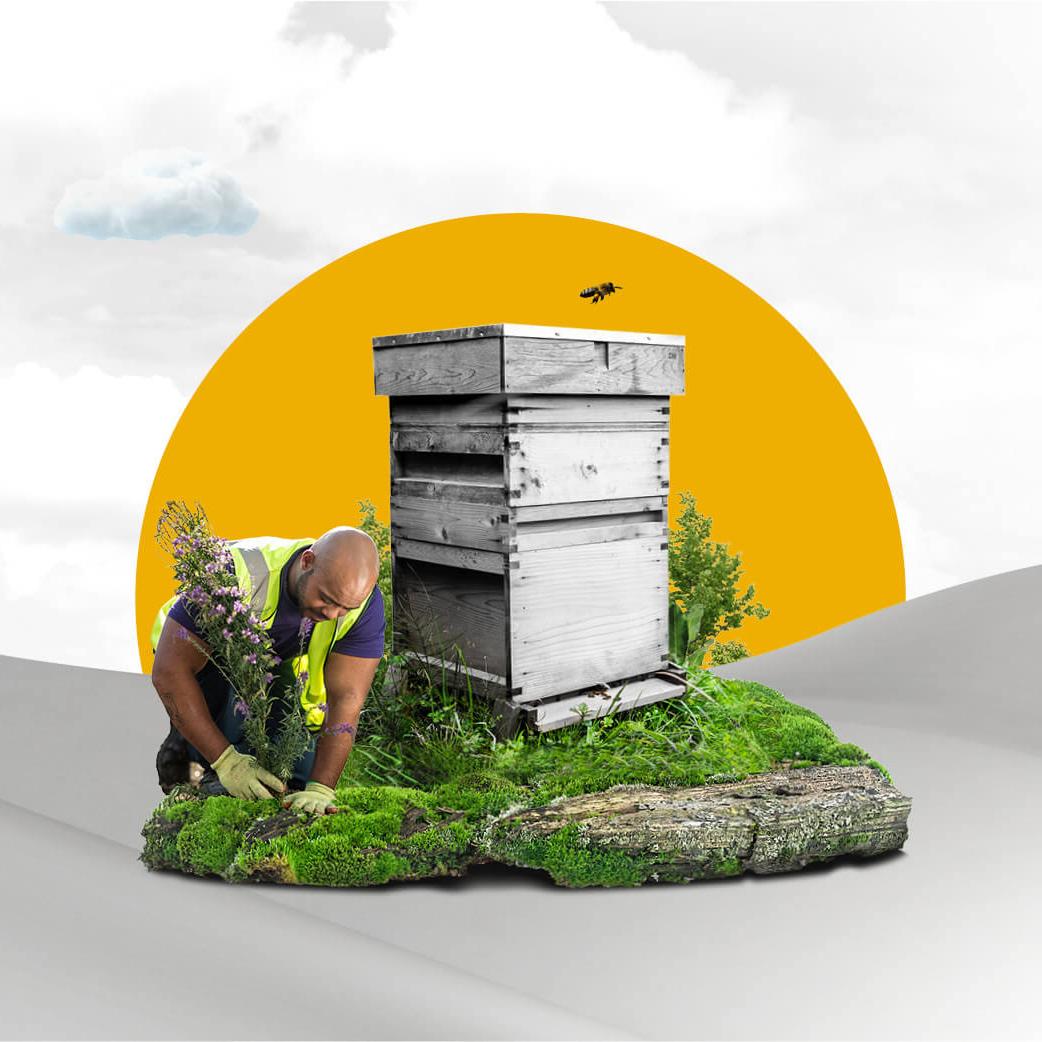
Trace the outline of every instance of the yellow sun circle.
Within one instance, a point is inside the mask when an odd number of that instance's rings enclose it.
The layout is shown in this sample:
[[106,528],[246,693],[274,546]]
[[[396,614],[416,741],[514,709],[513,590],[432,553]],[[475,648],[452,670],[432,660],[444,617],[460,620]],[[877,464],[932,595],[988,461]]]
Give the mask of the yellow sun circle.
[[[139,540],[136,582],[136,623],[142,667],[151,671],[150,628],[157,608],[174,590],[170,560],[153,540],[158,513],[170,498],[202,503],[216,533],[227,538],[268,535],[299,538],[360,521],[359,500],[370,499],[385,524],[389,519],[389,404],[374,393],[373,336],[501,322],[684,334],[686,393],[671,400],[671,525],[680,513],[680,492],[690,492],[713,522],[712,537],[743,557],[744,580],[772,613],[723,637],[741,639],[754,654],[790,644],[904,599],[904,563],[895,509],[884,472],[868,433],[839,382],[807,341],[755,293],[713,265],[663,240],[617,225],[560,215],[494,214],[439,222],[405,231],[357,249],[303,280],[259,315],[225,351],[190,400],[167,445],[151,490]],[[578,296],[579,289],[610,280],[624,288],[596,305]]]

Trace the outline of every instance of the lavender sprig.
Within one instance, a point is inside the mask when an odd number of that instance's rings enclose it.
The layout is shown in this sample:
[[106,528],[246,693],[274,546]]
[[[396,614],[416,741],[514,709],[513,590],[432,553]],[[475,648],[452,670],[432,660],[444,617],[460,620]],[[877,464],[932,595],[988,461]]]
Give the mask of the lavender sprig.
[[[243,735],[262,767],[286,781],[310,738],[304,727],[297,686],[296,711],[285,714],[274,742],[268,737],[267,725],[274,699],[269,691],[279,659],[274,653],[268,633],[250,606],[247,594],[237,585],[233,558],[225,541],[212,534],[204,509],[197,504],[194,511],[182,502],[169,501],[161,513],[156,532],[157,543],[172,554],[179,593],[192,609],[203,638],[210,647],[209,656],[237,694],[232,710],[243,719]],[[302,747],[300,739],[302,728],[306,739]]]
[[[311,742],[311,733],[307,726],[305,711],[303,707],[302,696],[308,684],[308,671],[302,670],[286,694],[287,704],[282,727],[275,744],[276,754],[280,759],[294,764],[308,748]],[[299,640],[298,659],[304,660],[314,624],[311,619],[302,618],[298,631]],[[324,710],[324,704],[320,707]]]

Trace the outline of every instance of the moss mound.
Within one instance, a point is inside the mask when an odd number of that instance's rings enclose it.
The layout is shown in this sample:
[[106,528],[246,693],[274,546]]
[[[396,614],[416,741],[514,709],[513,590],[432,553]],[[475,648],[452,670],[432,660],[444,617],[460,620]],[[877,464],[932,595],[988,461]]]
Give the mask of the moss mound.
[[[414,726],[391,736],[376,731],[356,745],[337,790],[338,813],[314,818],[283,810],[278,800],[243,801],[227,797],[204,797],[188,786],[179,787],[158,806],[143,830],[145,845],[142,859],[148,867],[220,877],[229,881],[268,881],[329,886],[357,886],[464,873],[470,865],[495,857],[495,819],[506,811],[541,807],[560,797],[601,792],[620,785],[687,787],[737,780],[781,768],[869,765],[890,779],[885,769],[857,746],[839,740],[822,718],[763,685],[702,673],[686,696],[541,735],[522,735],[505,743],[493,740],[480,706],[453,730],[436,714],[431,726]],[[647,868],[623,853],[591,848],[580,825],[568,825],[550,837],[509,852],[513,861],[544,869],[565,885],[632,885],[647,877]],[[413,785],[379,784],[389,778],[411,778]],[[389,718],[377,699],[376,721]]]
[[484,805],[477,799],[466,799],[467,807],[446,806],[437,793],[391,787],[339,788],[337,794],[338,813],[315,817],[283,810],[278,800],[246,801],[225,797],[204,797],[188,786],[181,786],[162,802],[143,831],[147,843],[142,858],[150,867],[174,869],[197,875],[216,875],[231,881],[269,881],[334,886],[370,885],[397,880],[461,874],[475,858],[475,831],[500,800]]

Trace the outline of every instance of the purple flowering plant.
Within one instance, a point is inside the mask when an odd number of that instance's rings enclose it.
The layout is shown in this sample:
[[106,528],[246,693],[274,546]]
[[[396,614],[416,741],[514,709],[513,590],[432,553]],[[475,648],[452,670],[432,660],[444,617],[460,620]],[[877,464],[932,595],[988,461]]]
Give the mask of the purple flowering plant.
[[[181,501],[169,501],[161,512],[156,531],[157,543],[173,555],[178,594],[190,604],[209,652],[187,630],[182,633],[208,655],[235,691],[234,713],[243,719],[243,736],[260,765],[286,782],[295,763],[311,743],[300,698],[308,675],[304,672],[283,696],[288,705],[274,737],[269,737],[268,722],[276,697],[271,690],[275,667],[280,663],[266,631],[236,579],[234,561],[226,542],[213,534],[203,508],[197,504],[194,511]],[[301,655],[306,647],[305,635],[301,634]]]

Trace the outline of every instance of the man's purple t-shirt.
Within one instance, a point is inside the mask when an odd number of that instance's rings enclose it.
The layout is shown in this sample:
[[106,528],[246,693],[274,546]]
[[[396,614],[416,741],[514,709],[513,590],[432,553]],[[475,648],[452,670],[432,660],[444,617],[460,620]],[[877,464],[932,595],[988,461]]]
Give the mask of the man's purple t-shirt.
[[[366,607],[349,631],[331,647],[333,652],[364,658],[381,658],[384,652],[385,622],[384,602],[380,588],[376,586]],[[306,547],[302,547],[290,559],[281,571],[279,597],[275,618],[269,631],[275,653],[283,660],[294,658],[300,653],[300,626],[303,619],[300,610],[287,591],[287,579],[290,568]],[[178,597],[168,615],[195,635],[200,635],[199,629],[183,599]]]

